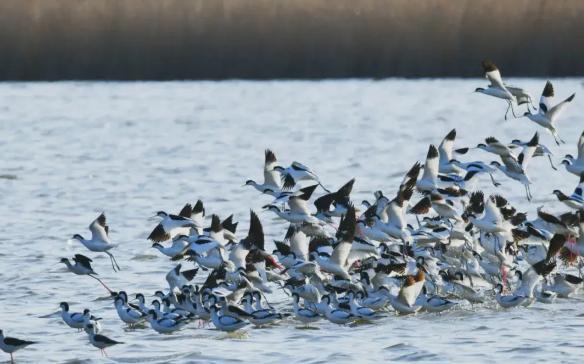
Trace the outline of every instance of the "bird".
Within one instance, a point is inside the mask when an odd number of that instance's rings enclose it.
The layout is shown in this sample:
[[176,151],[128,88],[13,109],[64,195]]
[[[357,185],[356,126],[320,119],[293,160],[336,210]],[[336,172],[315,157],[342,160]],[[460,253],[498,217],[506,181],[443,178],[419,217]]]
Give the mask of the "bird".
[[337,244],[329,258],[321,257],[318,253],[314,252],[311,253],[319,265],[321,270],[325,271],[345,279],[350,279],[350,276],[348,272],[349,264],[348,260],[355,235],[356,221],[355,210],[353,206],[350,206],[346,214],[342,219],[339,225],[337,235],[339,239]]
[[92,260],[89,258],[81,254],[76,254],[72,260],[76,263],[72,265],[68,258],[61,258],[60,262],[66,265],[69,271],[77,275],[94,275],[98,274],[92,269],[91,264]]
[[10,354],[11,363],[14,363],[13,353],[26,347],[37,343],[38,342],[23,340],[11,337],[5,337],[3,330],[0,329],[0,349],[6,353]]
[[308,207],[307,202],[310,198],[318,185],[313,185],[300,189],[296,195],[287,195],[282,198],[275,200],[278,201],[286,202],[291,209],[285,210],[281,210],[277,205],[270,204],[263,207],[273,212],[283,219],[296,224],[308,223],[317,225],[320,224],[320,220],[314,216],[313,216]]
[[553,193],[557,198],[561,202],[572,209],[580,210],[580,209],[584,208],[584,197],[583,193],[584,185],[584,172],[580,177],[579,183],[572,194],[569,196],[565,194],[559,189],[554,190]]
[[253,180],[247,180],[245,183],[246,186],[253,186],[257,190],[262,193],[270,195],[277,197],[282,191],[280,170],[273,168],[277,166],[277,160],[275,154],[269,149],[265,149],[264,176],[264,182],[260,184]]
[[211,315],[211,319],[216,329],[223,331],[230,332],[236,331],[248,325],[248,323],[234,316],[228,314],[220,315],[218,314],[219,310],[216,305],[211,305],[210,308]]
[[483,60],[481,64],[485,73],[485,76],[490,82],[487,88],[476,88],[475,92],[484,94],[506,100],[508,107],[505,114],[505,120],[507,120],[507,115],[510,109],[515,117],[516,117],[512,102],[517,102],[518,105],[524,104],[528,104],[532,101],[530,95],[522,89],[515,87],[512,88],[504,84],[502,80],[500,71],[496,64],[490,60]]
[[[557,170],[557,168],[554,164],[552,160],[553,153],[551,151],[548,147],[540,143],[539,144],[534,152],[533,157],[547,156],[548,160],[552,169]],[[511,143],[507,146],[512,150],[516,148],[525,148],[529,142],[525,142],[518,139],[513,139]]]
[[285,190],[290,190],[300,181],[315,181],[320,186],[327,192],[330,193],[331,191],[324,187],[321,182],[319,177],[313,170],[297,161],[294,161],[290,166],[285,168],[281,166],[274,166],[274,170],[279,172],[281,174],[281,178],[283,182],[282,189]]
[[85,326],[85,330],[88,336],[90,342],[94,347],[99,348],[102,355],[107,357],[107,353],[105,349],[112,346],[120,344],[125,344],[122,342],[113,340],[103,335],[95,333],[94,324],[88,324]]
[[155,215],[161,218],[160,222],[148,236],[148,240],[159,243],[170,239],[177,235],[187,233],[190,228],[197,229],[203,226],[198,226],[192,218],[178,215],[169,214],[164,211],[158,211]]
[[444,138],[440,144],[438,148],[439,156],[439,173],[446,174],[456,174],[458,175],[464,172],[460,167],[455,164],[450,163],[453,159],[453,153],[454,143],[456,136],[456,129],[452,129]]
[[421,179],[416,182],[416,186],[419,191],[427,193],[434,191],[437,187],[437,182],[439,166],[439,154],[438,150],[434,145],[430,145],[427,154],[426,161],[424,167],[424,171]]
[[405,278],[397,296],[390,296],[390,304],[398,313],[405,314],[410,314],[415,313],[423,307],[415,304],[423,288],[425,280],[425,274],[421,267],[415,275],[410,275]]
[[551,133],[557,145],[561,143],[565,143],[560,137],[557,130],[556,123],[560,115],[565,108],[575,97],[575,93],[570,96],[563,101],[553,106],[550,104],[551,100],[554,96],[554,89],[551,82],[547,81],[541,96],[540,100],[538,113],[532,113],[529,111],[525,112],[523,116],[526,117],[537,124],[543,127]]
[[127,300],[127,296],[124,291],[120,291],[114,301],[114,305],[117,313],[120,319],[130,327],[132,327],[141,322],[145,320],[146,314],[141,311],[139,307],[134,307],[130,306]]
[[563,159],[562,163],[567,171],[578,176],[584,175],[584,131],[580,136],[578,141],[577,148],[578,148],[577,153],[577,157],[575,158],[570,154],[565,155],[564,159]]
[[496,296],[496,300],[499,305],[504,308],[510,308],[518,306],[523,304],[528,298],[527,296],[514,294],[502,295],[503,289],[502,284],[497,284],[495,288]]
[[510,156],[501,156],[502,164],[496,161],[491,162],[491,164],[503,172],[507,176],[510,178],[520,182],[524,187],[528,201],[531,201],[532,197],[530,186],[532,183],[526,173],[527,167],[539,143],[539,134],[536,132],[531,140],[524,148],[517,158]]
[[159,243],[153,243],[152,248],[156,249],[162,254],[167,256],[172,259],[182,254],[189,245],[189,240],[188,242],[189,237],[185,235],[179,235],[174,237],[171,246],[166,247]]
[[323,304],[324,310],[323,308],[324,317],[331,322],[339,325],[343,325],[351,322],[357,319],[358,317],[354,315],[349,311],[333,308],[331,306],[331,301],[329,296],[323,296]]
[[185,271],[181,271],[182,265],[183,264],[179,264],[169,271],[166,276],[166,279],[171,291],[172,291],[176,288],[180,289],[182,287],[192,280],[196,275],[199,269],[197,268]]
[[172,333],[181,329],[189,322],[186,318],[182,318],[174,319],[170,318],[158,317],[156,311],[151,309],[148,312],[146,317],[152,329],[159,333],[167,334]]
[[105,213],[101,213],[89,226],[92,236],[89,241],[79,234],[73,235],[73,240],[76,240],[80,242],[91,251],[96,252],[102,252],[107,254],[110,258],[113,270],[120,270],[119,266],[110,250],[116,246],[111,243],[109,236],[109,227],[107,224]]
[[86,322],[85,314],[80,312],[73,313],[69,312],[69,304],[66,302],[61,302],[60,304],[61,312],[61,316],[63,320],[69,327],[78,329],[79,331],[83,329]]
[[[326,194],[318,198],[314,201],[317,211],[315,216],[327,222],[333,217],[339,217],[343,215],[347,212],[349,204],[351,203],[350,198],[350,194],[354,186],[355,179],[353,178],[342,186],[335,192]],[[331,206],[334,206],[333,210],[331,210]]]
[[305,324],[306,327],[308,327],[310,323],[313,323],[318,321],[323,317],[315,311],[305,307],[300,307],[299,302],[300,296],[296,293],[292,293],[293,302],[293,306],[294,318],[299,321]]
[[110,294],[114,293],[102,280],[96,277],[97,273],[92,269],[91,264],[92,260],[89,258],[81,254],[76,254],[72,260],[76,263],[74,265],[66,258],[61,258],[59,262],[65,264],[68,270],[73,273],[77,275],[86,275],[91,277],[99,282]]

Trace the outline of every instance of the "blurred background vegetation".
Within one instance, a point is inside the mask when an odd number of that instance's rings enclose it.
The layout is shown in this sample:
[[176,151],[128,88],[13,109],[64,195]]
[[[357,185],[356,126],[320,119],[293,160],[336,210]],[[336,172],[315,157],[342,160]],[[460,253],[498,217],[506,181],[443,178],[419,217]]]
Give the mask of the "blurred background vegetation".
[[491,58],[500,65],[504,76],[575,76],[584,74],[584,0],[1,0],[0,5],[0,80],[106,79],[117,80],[215,79],[243,78],[260,79],[284,78],[409,77],[468,77],[481,75],[480,60]]

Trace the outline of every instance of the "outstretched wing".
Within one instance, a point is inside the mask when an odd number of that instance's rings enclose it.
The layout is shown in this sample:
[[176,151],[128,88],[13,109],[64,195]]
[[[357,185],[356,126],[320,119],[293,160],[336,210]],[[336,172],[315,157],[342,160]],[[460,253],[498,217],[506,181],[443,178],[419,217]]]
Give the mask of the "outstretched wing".
[[92,241],[97,239],[107,241],[109,240],[108,237],[109,228],[107,224],[106,217],[104,213],[102,213],[90,224],[89,229],[92,234]]
[[556,105],[548,111],[549,118],[553,121],[552,122],[556,120],[568,104],[574,99],[575,95],[575,94],[570,95],[568,98]]
[[546,114],[551,108],[551,101],[554,96],[554,89],[552,83],[549,81],[547,81],[541,96],[540,98],[539,109],[539,113],[542,114]]
[[524,171],[526,170],[530,160],[531,160],[539,144],[539,136],[537,131],[532,138],[524,147],[522,151],[517,158],[518,163],[519,163]]
[[491,86],[499,88],[505,90],[506,88],[503,83],[500,71],[499,70],[495,63],[489,60],[485,60],[481,63],[485,72],[485,77],[491,82]]

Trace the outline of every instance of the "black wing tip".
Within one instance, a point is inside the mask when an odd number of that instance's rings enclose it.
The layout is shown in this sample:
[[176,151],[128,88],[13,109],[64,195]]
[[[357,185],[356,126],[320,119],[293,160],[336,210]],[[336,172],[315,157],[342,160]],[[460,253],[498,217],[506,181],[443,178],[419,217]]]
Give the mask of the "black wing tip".
[[186,270],[188,271],[183,271],[182,274],[187,280],[187,281],[191,281],[196,275],[199,269],[200,268],[194,268],[196,269]]
[[233,223],[233,214],[232,214],[224,220],[221,224],[223,227],[225,229],[235,234],[238,224],[238,222]]
[[485,142],[488,144],[495,143],[499,142],[498,141],[495,137],[490,136],[490,137],[485,138]]
[[554,262],[550,262],[545,259],[542,260],[532,265],[535,271],[538,275],[545,276],[552,272],[555,267],[556,267],[556,263]]
[[250,225],[248,234],[248,238],[254,243],[256,247],[263,250],[264,246],[264,236],[263,227],[259,218],[257,214],[252,210],[250,210]]
[[355,178],[353,178],[350,180],[342,186],[341,186],[337,192],[337,195],[341,197],[349,196],[352,191],[355,182]]
[[326,194],[318,198],[314,201],[314,204],[317,209],[317,212],[329,212],[331,204],[332,204],[335,198],[335,194],[330,193],[332,194]]
[[497,207],[499,208],[507,205],[508,203],[507,199],[506,199],[500,195],[496,194],[491,196],[496,204]]
[[223,226],[222,225],[219,217],[215,214],[212,215],[211,231],[216,232],[217,232],[221,231]]
[[82,254],[75,254],[74,257],[77,260],[90,262],[94,262],[90,258]]
[[527,146],[532,147],[537,147],[539,143],[539,136],[538,132],[535,132],[534,136],[532,138],[528,143]]
[[181,210],[178,215],[179,216],[183,217],[190,218],[192,213],[192,205],[189,203],[187,203]]
[[342,218],[339,224],[338,237],[344,241],[351,242],[354,240],[356,227],[356,212],[355,207],[351,204],[349,204],[346,214]]
[[456,137],[456,129],[453,129],[446,135],[445,140],[454,141]]
[[429,147],[427,155],[427,159],[438,158],[439,155],[438,150],[435,145],[431,144]]
[[273,151],[269,149],[266,149],[265,152],[265,162],[266,164],[273,163],[277,162],[277,159]]
[[485,72],[489,72],[497,70],[498,68],[495,63],[492,60],[486,59],[481,62],[482,67]]
[[278,251],[285,256],[289,255],[291,251],[290,246],[283,242],[279,241],[274,241],[274,243]]
[[575,93],[572,94],[572,95],[568,97],[565,101],[567,102],[571,102],[574,98],[575,97]]
[[554,89],[552,84],[549,80],[547,81],[542,94],[543,97],[553,97],[554,95]]
[[283,183],[282,189],[286,191],[290,191],[294,187],[296,183],[294,179],[290,174],[287,174],[283,176],[282,175]]
[[196,214],[199,213],[204,212],[204,206],[202,200],[197,200],[197,201],[192,209],[192,214]]
[[147,239],[156,242],[163,242],[169,239],[170,239],[170,235],[165,231],[162,225],[163,224],[158,224],[150,234]]
[[320,185],[316,184],[301,189],[300,192],[302,192],[302,193],[298,198],[308,201],[317,187]]

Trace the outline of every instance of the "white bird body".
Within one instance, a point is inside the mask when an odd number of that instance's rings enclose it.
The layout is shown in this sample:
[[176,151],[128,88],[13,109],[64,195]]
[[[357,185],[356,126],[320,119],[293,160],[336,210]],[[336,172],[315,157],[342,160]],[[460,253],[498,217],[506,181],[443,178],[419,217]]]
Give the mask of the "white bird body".
[[184,319],[158,318],[157,314],[152,310],[148,313],[147,319],[152,329],[159,333],[167,334],[172,333],[181,329],[189,322]]
[[565,108],[574,98],[576,94],[573,94],[568,98],[552,107],[550,102],[554,95],[554,90],[552,84],[548,81],[545,86],[540,101],[538,113],[527,112],[523,115],[532,121],[548,130],[553,136],[557,145],[564,141],[559,137],[557,129],[555,125],[560,115]]
[[218,311],[216,306],[211,306],[210,310],[211,314],[211,319],[215,327],[219,330],[229,332],[235,331],[240,329],[248,325],[248,323],[236,317],[226,314],[219,316]]
[[138,310],[131,307],[126,304],[123,299],[117,298],[114,304],[119,317],[123,322],[129,325],[134,325],[144,320],[144,314]]

